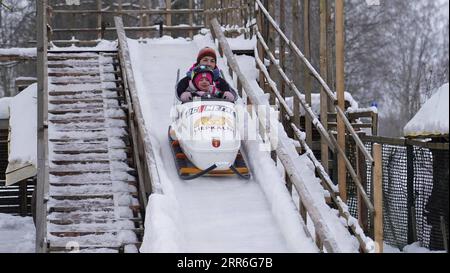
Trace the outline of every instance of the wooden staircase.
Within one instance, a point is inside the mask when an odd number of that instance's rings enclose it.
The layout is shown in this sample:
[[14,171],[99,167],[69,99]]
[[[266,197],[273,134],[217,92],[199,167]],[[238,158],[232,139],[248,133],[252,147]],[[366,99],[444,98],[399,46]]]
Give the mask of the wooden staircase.
[[138,195],[138,185],[133,159],[123,85],[118,55],[116,51],[63,52],[53,51],[48,54],[49,93],[48,98],[49,165],[49,200],[47,204],[47,233],[48,243],[47,248],[49,252],[66,252],[70,251],[91,252],[137,252],[143,237],[143,217]]

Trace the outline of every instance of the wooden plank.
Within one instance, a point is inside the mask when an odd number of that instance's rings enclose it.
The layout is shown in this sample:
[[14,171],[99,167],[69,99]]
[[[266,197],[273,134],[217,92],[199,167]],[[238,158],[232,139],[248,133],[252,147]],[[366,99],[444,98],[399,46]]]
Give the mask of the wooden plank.
[[[103,29],[102,20],[102,13],[98,12],[97,15],[97,30],[96,28],[97,34],[97,39],[101,39],[103,38],[103,34],[102,27]],[[101,11],[102,9],[102,0],[97,0],[97,11]]]
[[38,113],[38,117],[37,125],[38,129],[37,160],[37,167],[36,208],[36,253],[46,252],[46,218],[47,214],[46,203],[43,198],[48,190],[48,131],[47,122],[48,108],[47,110],[48,100],[47,96],[48,92],[47,60],[48,36],[47,38],[47,0],[37,1],[37,66],[38,90],[37,95]]
[[374,231],[376,252],[381,253],[383,252],[384,231],[383,230],[383,199],[382,176],[382,145],[375,143],[373,146],[373,155],[374,159],[373,174],[373,185],[374,191],[373,195],[375,211],[374,214]]
[[[303,0],[303,24],[304,46],[304,54],[306,59],[310,61],[311,60],[310,39],[310,0]],[[312,83],[309,70],[307,66],[303,65],[304,80],[305,100],[308,105],[312,105]],[[313,140],[312,131],[312,121],[309,116],[306,116],[305,123],[306,141],[308,145],[311,145]]]
[[[338,106],[342,111],[345,111],[345,80],[344,45],[345,41],[344,34],[344,0],[336,0],[335,14],[336,26],[336,87]],[[338,158],[338,182],[341,199],[345,202],[347,202],[347,171],[343,156],[339,153]],[[337,116],[337,146],[344,151],[346,150],[346,135],[345,124],[342,116]]]
[[[292,4],[293,26],[293,42],[300,45],[300,29],[299,29],[301,25],[300,21],[300,13],[299,15],[300,5],[299,0],[294,0]],[[294,105],[293,109],[294,113],[294,118],[293,120],[295,125],[299,128],[301,127],[300,122],[300,100],[298,96],[294,96]],[[302,82],[300,77],[300,73],[293,73],[293,81],[296,86],[302,86]],[[293,63],[294,67],[294,71],[301,71],[301,63],[298,58],[294,58]],[[288,42],[285,43],[289,44]]]
[[[327,0],[320,0],[320,73],[326,82],[328,82],[328,74],[327,67],[328,69],[327,48],[327,22],[326,12],[328,8]],[[325,130],[328,131],[328,98],[326,92],[323,87],[321,87],[320,100],[320,120],[323,125]],[[321,136],[321,163],[326,171],[330,170],[329,169],[329,148],[326,141]]]
[[158,15],[162,15],[169,14],[173,15],[178,14],[201,13],[205,13],[205,9],[172,9],[168,10],[152,9],[144,9],[128,10],[122,9],[121,11],[117,10],[100,10],[102,11],[94,10],[53,10],[53,13],[57,15],[61,14],[63,16],[69,14],[82,14],[87,15],[91,14],[98,15],[96,14],[113,15],[134,15],[139,14]]
[[[172,26],[172,17],[171,13],[167,13],[165,16],[165,26]],[[165,1],[166,5],[166,9],[167,11],[172,9],[172,0],[167,0]],[[170,36],[170,33],[166,33],[169,34]],[[165,28],[166,30],[166,27]]]
[[[193,12],[190,12],[189,15],[189,24],[192,28],[194,24],[194,22],[193,18],[194,20]],[[189,0],[189,9],[193,10],[193,4],[194,6],[193,0]],[[189,32],[189,37],[193,39],[194,33],[191,29]]]

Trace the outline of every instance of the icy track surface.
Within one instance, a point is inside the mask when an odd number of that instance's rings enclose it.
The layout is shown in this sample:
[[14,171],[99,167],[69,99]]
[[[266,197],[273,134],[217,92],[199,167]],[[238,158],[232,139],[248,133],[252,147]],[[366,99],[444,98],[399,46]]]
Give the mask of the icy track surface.
[[[162,39],[146,40],[144,44],[132,39],[128,40],[134,74],[145,121],[157,159],[163,194],[152,194],[149,200],[146,221],[146,232],[141,252],[268,252],[316,252],[317,250],[311,238],[307,237],[296,218],[290,217],[294,222],[295,235],[286,234],[290,229],[282,226],[283,222],[272,213],[274,204],[270,202],[261,185],[255,180],[245,181],[235,177],[227,178],[202,178],[192,181],[183,181],[178,178],[167,135],[170,118],[170,109],[174,100],[177,69],[181,70],[180,77],[184,77],[186,71],[195,61],[198,50],[205,45],[201,38],[193,41],[163,37]],[[285,209],[294,215],[298,214],[292,201],[292,207],[288,204]],[[225,71],[223,60],[219,60],[219,66]],[[285,224],[292,227],[292,223],[288,220]],[[275,165],[272,172],[277,172]]]

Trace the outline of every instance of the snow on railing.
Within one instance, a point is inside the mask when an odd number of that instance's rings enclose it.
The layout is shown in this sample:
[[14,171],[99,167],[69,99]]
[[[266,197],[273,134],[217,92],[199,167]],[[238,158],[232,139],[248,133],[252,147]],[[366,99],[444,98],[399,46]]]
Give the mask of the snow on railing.
[[[276,151],[278,157],[282,163],[289,177],[294,184],[302,199],[305,207],[309,214],[313,222],[320,240],[323,244],[328,252],[342,252],[343,250],[333,234],[332,228],[324,220],[320,209],[317,203],[313,200],[310,189],[305,185],[301,175],[295,167],[295,159],[288,147],[292,147],[292,143],[288,144],[288,138],[282,136],[283,130],[281,132],[274,127],[282,125],[271,122],[268,125],[265,117],[258,115],[259,122],[262,124],[263,128],[268,127],[267,131],[272,148]],[[253,105],[264,106],[270,107],[268,100],[263,96],[258,95],[253,89],[241,70],[232,52],[217,20],[216,18],[211,21],[212,31],[219,42],[220,50],[226,57],[229,66],[234,74],[235,74],[240,85]],[[373,252],[370,242],[371,240],[362,236],[364,233],[355,232],[365,252]],[[349,218],[347,220],[357,232],[361,230],[357,224]],[[345,211],[345,207],[341,206],[341,210]],[[348,216],[348,208],[344,214]]]
[[[154,151],[150,139],[150,137],[145,126],[145,121],[143,116],[135,83],[127,40],[121,17],[114,17],[117,30],[119,45],[119,52],[124,80],[126,97],[129,110],[129,114],[132,119],[130,123],[132,134],[136,162],[139,178],[140,195],[143,207],[146,208],[148,200],[147,198],[147,194],[156,193],[161,193],[162,191],[160,183],[160,178],[156,163]],[[142,151],[144,152],[144,155],[140,156]],[[145,182],[150,182],[150,184],[146,184]]]

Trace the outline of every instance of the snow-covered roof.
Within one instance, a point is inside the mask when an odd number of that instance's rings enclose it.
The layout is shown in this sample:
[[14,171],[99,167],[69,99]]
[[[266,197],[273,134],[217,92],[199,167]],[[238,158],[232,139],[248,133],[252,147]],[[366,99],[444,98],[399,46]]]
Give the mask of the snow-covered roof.
[[11,99],[11,97],[2,97],[4,98],[0,98],[0,119],[8,119],[9,117],[9,107]]
[[11,99],[10,104],[10,136],[9,157],[8,159],[9,163],[6,172],[6,184],[9,185],[35,175],[36,170],[37,136],[37,84],[35,83],[26,88],[20,93]]
[[422,137],[441,136],[449,134],[449,84],[447,83],[440,87],[437,91],[422,107],[414,117],[404,128],[404,135],[408,137]]

